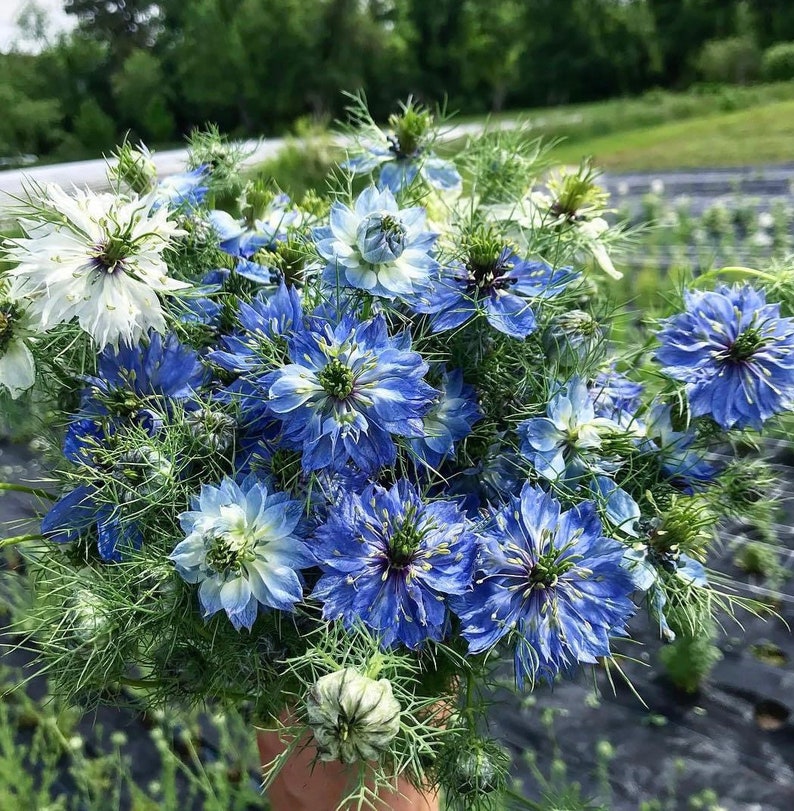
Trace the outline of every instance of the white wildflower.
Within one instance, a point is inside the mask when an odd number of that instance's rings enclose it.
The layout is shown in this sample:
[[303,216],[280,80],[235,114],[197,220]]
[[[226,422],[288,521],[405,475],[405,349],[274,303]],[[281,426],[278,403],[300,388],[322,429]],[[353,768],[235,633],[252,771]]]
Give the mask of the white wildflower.
[[171,293],[189,285],[169,277],[163,253],[181,233],[166,207],[156,208],[154,197],[137,198],[77,191],[73,197],[52,183],[45,188],[43,199],[32,213],[32,218],[21,222],[28,236],[6,242],[8,259],[17,265],[6,273],[10,278],[9,298],[24,303],[39,332],[77,317],[80,327],[92,336],[100,348],[123,341],[134,344],[151,328],[163,333],[166,327],[159,295]]
[[0,306],[0,387],[6,388],[13,398],[17,398],[35,383],[35,365],[33,356],[27,344],[28,339],[26,325],[26,316],[17,305],[4,301]]

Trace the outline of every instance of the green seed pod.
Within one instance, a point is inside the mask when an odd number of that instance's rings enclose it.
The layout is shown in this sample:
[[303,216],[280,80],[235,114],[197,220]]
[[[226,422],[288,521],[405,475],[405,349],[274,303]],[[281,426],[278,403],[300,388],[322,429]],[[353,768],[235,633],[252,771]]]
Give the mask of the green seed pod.
[[489,794],[504,787],[508,755],[495,741],[479,741],[478,745],[467,751],[460,752],[455,767],[456,788],[459,793],[465,795]]
[[499,798],[506,790],[510,757],[503,747],[496,741],[475,736],[459,735],[449,742],[440,756],[438,766],[439,781],[443,788],[450,809],[465,811],[476,808],[481,810],[501,808]]
[[346,668],[320,678],[311,689],[306,700],[307,714],[321,760],[326,761],[339,760],[345,763],[377,759],[400,730],[400,705],[393,696],[391,684],[387,679],[374,680],[360,674],[352,668]]
[[571,310],[556,317],[545,332],[543,339],[544,347],[550,358],[556,361],[563,368],[576,367],[587,358],[592,358],[604,344],[604,331],[600,324],[588,313],[582,310]]
[[89,645],[98,648],[105,647],[110,640],[111,620],[111,612],[104,598],[87,588],[79,588],[70,600],[67,609],[67,623],[71,637],[78,646]]

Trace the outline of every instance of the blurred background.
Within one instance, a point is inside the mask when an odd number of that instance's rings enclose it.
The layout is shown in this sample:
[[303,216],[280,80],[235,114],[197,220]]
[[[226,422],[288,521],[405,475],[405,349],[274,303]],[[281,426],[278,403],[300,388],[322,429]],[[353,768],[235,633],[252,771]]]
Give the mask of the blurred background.
[[[306,115],[325,122],[341,114],[345,101],[340,90],[365,90],[375,119],[384,120],[398,100],[412,94],[424,101],[443,102],[464,117],[532,110],[539,132],[567,136],[569,157],[580,151],[594,151],[603,164],[624,168],[690,167],[710,157],[713,164],[786,160],[794,107],[794,69],[794,8],[789,0],[353,0],[4,0],[0,4],[0,157],[8,162],[34,155],[49,162],[98,155],[128,132],[155,147],[176,144],[194,127],[213,120],[225,133],[247,137],[283,133]],[[699,118],[735,112],[711,133]],[[656,133],[650,127],[686,120],[687,127]],[[758,144],[745,130],[749,122],[758,122]]]
[[[491,121],[557,143],[552,155],[564,164],[592,155],[611,194],[612,220],[628,223],[631,237],[615,263],[626,275],[615,287],[615,300],[631,302],[633,317],[644,318],[686,275],[725,265],[771,266],[789,260],[794,242],[794,8],[793,0],[158,0],[0,0],[0,192],[18,193],[22,170],[63,183],[90,183],[104,172],[63,162],[100,158],[126,136],[162,152],[180,147],[191,130],[213,122],[232,139],[280,138],[248,167],[296,197],[324,185],[325,174],[341,152],[329,133],[348,102],[342,91],[365,91],[375,120],[383,123],[408,95],[443,106],[471,131]],[[643,700],[624,684],[585,677],[518,699],[507,690],[495,697],[493,724],[514,754],[516,782],[532,811],[790,811],[794,806],[794,642],[782,619],[794,624],[791,427],[769,439],[770,468],[781,476],[768,524],[730,526],[713,567],[734,579],[738,593],[765,602],[766,615],[715,629],[711,640],[667,647],[657,656],[658,634],[649,628],[627,669]],[[36,672],[25,634],[25,607],[31,596],[21,559],[0,544],[0,610],[4,627],[0,679],[0,811],[146,811],[188,809],[239,811],[266,807],[259,794],[253,736],[244,718],[200,713],[150,713],[141,691],[129,686],[100,711],[62,706],[49,695],[46,675]],[[39,474],[36,436],[3,413],[0,429],[0,481],[29,480]],[[32,507],[20,496],[5,493],[0,501],[0,520],[29,521]],[[13,227],[0,212],[0,235]]]

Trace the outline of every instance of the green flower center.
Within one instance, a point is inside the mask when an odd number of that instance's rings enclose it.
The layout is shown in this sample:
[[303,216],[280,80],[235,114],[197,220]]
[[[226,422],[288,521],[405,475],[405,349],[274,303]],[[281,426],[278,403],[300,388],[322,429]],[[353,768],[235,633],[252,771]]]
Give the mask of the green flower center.
[[765,339],[760,330],[756,327],[750,327],[738,336],[734,343],[728,350],[728,356],[732,361],[737,362],[745,361],[752,357],[758,349],[764,345]]
[[232,573],[237,574],[241,572],[244,562],[250,558],[247,545],[234,544],[226,534],[220,534],[211,537],[205,541],[207,545],[205,556],[207,566],[219,574]]
[[539,557],[529,573],[530,586],[545,589],[553,588],[557,585],[559,578],[576,566],[575,559],[571,557],[561,558],[561,553],[565,550],[551,549]]
[[336,399],[343,400],[350,396],[354,388],[354,375],[352,370],[338,359],[334,358],[319,372],[318,377],[319,382],[325,392]]
[[405,230],[401,223],[395,218],[388,214],[382,215],[381,226],[383,231],[387,238],[402,238],[405,234]]
[[97,245],[93,257],[94,266],[98,269],[108,274],[112,274],[119,270],[124,270],[124,265],[125,261],[131,252],[131,246],[128,241],[119,236],[110,236],[105,242]]
[[391,150],[399,158],[406,158],[414,156],[420,149],[422,142],[433,123],[433,116],[429,111],[419,106],[409,104],[403,110],[402,114],[392,114],[389,119],[389,124],[393,130],[393,135],[387,136]]
[[502,280],[495,285],[494,281],[506,271],[509,266],[501,260],[502,252],[505,247],[504,240],[497,234],[489,230],[482,230],[469,236],[466,241],[466,267],[468,271],[471,286],[477,291],[498,287],[506,287],[511,283],[506,280]]
[[417,526],[415,519],[415,511],[410,509],[399,525],[395,527],[389,539],[389,559],[394,568],[403,568],[412,562],[423,539],[423,534]]

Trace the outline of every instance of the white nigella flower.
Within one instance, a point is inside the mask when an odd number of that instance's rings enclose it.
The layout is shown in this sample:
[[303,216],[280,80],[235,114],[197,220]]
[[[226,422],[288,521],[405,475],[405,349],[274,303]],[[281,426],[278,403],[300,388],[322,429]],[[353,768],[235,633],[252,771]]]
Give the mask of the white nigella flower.
[[17,398],[35,383],[35,365],[33,356],[26,343],[28,330],[26,328],[27,317],[17,305],[10,302],[0,302],[0,387],[6,388],[13,398]]
[[52,183],[45,188],[43,201],[29,219],[22,222],[28,237],[9,240],[6,244],[7,259],[17,265],[6,273],[10,278],[9,298],[27,304],[28,311],[38,330],[45,331],[60,323],[77,318],[82,329],[92,336],[100,348],[123,341],[135,344],[151,327],[160,333],[166,330],[159,294],[168,294],[188,286],[183,282],[170,278],[163,254],[175,237],[183,235],[165,207],[156,208],[154,197],[139,198],[77,191],[73,197]]
[[621,279],[623,274],[616,269],[609,255],[604,238],[610,227],[606,219],[598,214],[603,212],[597,208],[590,206],[570,212],[562,210],[551,195],[541,191],[533,191],[518,204],[500,204],[484,207],[486,214],[490,219],[507,225],[514,224],[523,230],[532,231],[543,228],[552,228],[566,226],[575,231],[577,241],[585,251],[591,255],[599,267],[612,278]]

